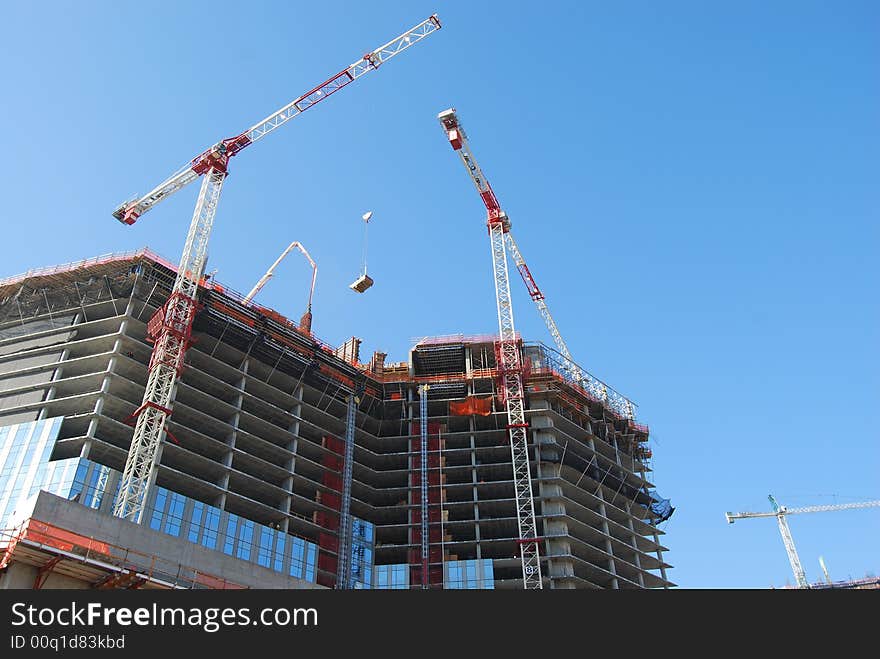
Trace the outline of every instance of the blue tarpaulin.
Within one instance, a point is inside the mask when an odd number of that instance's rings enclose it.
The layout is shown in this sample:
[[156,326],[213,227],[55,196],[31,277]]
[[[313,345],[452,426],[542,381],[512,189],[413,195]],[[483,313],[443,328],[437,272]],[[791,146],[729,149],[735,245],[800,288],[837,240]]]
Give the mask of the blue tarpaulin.
[[660,497],[655,491],[652,494],[653,503],[651,503],[650,508],[652,512],[659,516],[658,523],[665,521],[672,515],[675,509],[671,504],[671,500]]

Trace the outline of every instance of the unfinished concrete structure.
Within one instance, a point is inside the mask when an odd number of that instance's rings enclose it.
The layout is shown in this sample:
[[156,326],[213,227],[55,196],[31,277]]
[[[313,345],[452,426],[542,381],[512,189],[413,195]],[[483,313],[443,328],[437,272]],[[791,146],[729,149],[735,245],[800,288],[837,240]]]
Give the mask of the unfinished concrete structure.
[[[47,575],[84,562],[84,554],[113,567],[79,580],[82,584],[210,587],[522,588],[510,453],[502,405],[498,404],[494,337],[434,337],[418,342],[406,362],[387,364],[381,352],[361,364],[357,337],[336,348],[320,342],[305,328],[210,281],[201,282],[193,345],[188,351],[140,525],[112,517],[113,502],[132,435],[131,416],[141,402],[151,353],[146,324],[170,293],[176,268],[144,249],[32,272],[0,281],[0,526],[6,529],[0,586],[19,587],[34,574],[34,586],[46,583]],[[549,588],[669,588],[658,523],[672,512],[649,481],[648,430],[572,382],[554,351],[540,343],[522,343],[533,485],[544,585]],[[220,555],[204,569],[209,578],[176,581],[166,573],[152,581],[129,575],[145,571],[114,552],[79,551],[88,541],[115,547],[127,541],[148,547],[165,561],[181,554],[170,541]],[[340,561],[340,521],[345,480],[345,440],[351,400],[355,406],[350,488],[351,522]],[[337,583],[341,565],[348,561],[350,583]],[[259,566],[259,577],[248,578],[245,563]]]

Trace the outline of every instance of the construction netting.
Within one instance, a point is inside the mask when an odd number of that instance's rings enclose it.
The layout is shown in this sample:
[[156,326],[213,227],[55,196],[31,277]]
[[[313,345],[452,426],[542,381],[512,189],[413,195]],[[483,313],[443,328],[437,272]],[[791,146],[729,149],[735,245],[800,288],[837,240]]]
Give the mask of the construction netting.
[[492,396],[469,396],[463,401],[451,401],[449,404],[449,411],[450,415],[461,416],[473,415],[488,416],[492,414]]

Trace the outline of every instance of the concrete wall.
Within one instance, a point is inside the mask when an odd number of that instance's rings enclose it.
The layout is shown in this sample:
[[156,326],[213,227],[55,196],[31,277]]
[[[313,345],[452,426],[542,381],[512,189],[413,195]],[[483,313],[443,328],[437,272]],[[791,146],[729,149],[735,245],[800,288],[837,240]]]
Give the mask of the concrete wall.
[[[33,511],[29,517],[120,547],[126,547],[141,553],[158,556],[166,561],[194,568],[207,575],[222,578],[239,585],[251,588],[274,589],[301,589],[322,588],[317,585],[300,579],[294,578],[204,547],[98,511],[46,492],[41,492],[35,497]],[[14,575],[10,574],[0,582],[0,587],[31,588],[36,572],[28,573],[17,567]],[[51,578],[44,587],[54,588]],[[59,587],[78,587],[59,583]],[[7,585],[7,579],[11,583],[27,585]]]
[[[0,576],[0,590],[23,589],[32,589],[38,574],[38,567],[18,562],[13,562]],[[89,583],[70,576],[51,572],[41,588],[48,589],[86,589],[90,587]]]

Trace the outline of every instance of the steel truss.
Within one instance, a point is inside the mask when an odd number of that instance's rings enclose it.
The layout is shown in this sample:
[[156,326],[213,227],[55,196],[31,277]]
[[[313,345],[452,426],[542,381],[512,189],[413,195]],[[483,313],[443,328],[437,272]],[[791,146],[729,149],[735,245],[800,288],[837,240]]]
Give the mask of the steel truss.
[[[137,522],[141,519],[158,458],[160,445],[171,408],[175,386],[183,365],[197,307],[197,293],[207,259],[207,246],[229,160],[240,151],[361,76],[369,72],[440,28],[440,23],[435,14],[372,52],[239,135],[223,140],[193,159],[183,168],[141,198],[123,203],[112,214],[125,224],[134,224],[139,217],[159,203],[201,176],[203,181],[171,295],[166,303],[148,323],[148,333],[155,342],[143,402],[130,419],[136,417],[135,428],[113,514]],[[346,558],[350,571],[350,556]]]
[[523,367],[520,346],[516,335],[508,272],[505,235],[509,230],[509,222],[492,189],[473,156],[454,109],[439,113],[438,117],[454,150],[458,153],[487,209],[491,252],[499,328],[499,338],[496,348],[501,394],[505,401],[512,461],[521,559],[524,589],[539,589],[543,587],[536,522],[531,481],[527,427],[524,411]]

